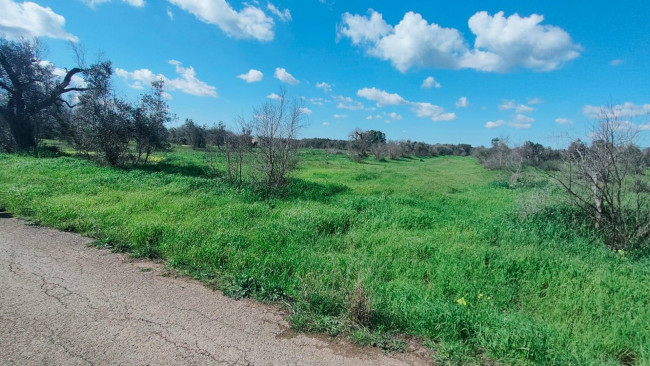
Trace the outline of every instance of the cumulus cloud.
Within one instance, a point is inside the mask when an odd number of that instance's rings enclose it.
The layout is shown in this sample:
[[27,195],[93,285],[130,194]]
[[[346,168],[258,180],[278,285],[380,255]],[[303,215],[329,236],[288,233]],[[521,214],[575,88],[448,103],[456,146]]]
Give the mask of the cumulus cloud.
[[399,114],[395,112],[391,112],[389,115],[391,119],[396,120],[402,120],[403,117]]
[[320,98],[308,98],[310,99],[305,98],[303,99],[315,105],[324,105],[322,104],[327,103],[330,101],[319,97]]
[[422,117],[429,118],[434,122],[443,121],[447,121],[456,119],[455,113],[445,113],[445,109],[439,106],[430,103],[424,102],[412,102],[411,105],[413,111],[418,117]]
[[503,126],[508,126],[519,129],[526,129],[532,127],[532,122],[536,121],[532,117],[520,114],[516,114],[510,121],[506,121],[501,119],[494,121],[490,121],[486,122],[485,127],[489,129],[496,128]]
[[372,101],[376,102],[377,106],[380,107],[388,105],[396,105],[405,104],[408,102],[398,94],[392,94],[382,90],[373,87],[371,88],[364,88],[357,91],[357,95]]
[[435,77],[429,76],[422,82],[421,87],[421,88],[428,89],[429,89],[433,87],[438,88],[442,87],[440,86],[442,85],[433,78]]
[[317,82],[316,85],[317,88],[322,89],[325,93],[331,92],[332,88],[333,87],[329,84],[325,82]]
[[301,107],[300,110],[301,113],[305,115],[310,115],[314,112],[310,109],[305,107]]
[[238,39],[254,39],[260,41],[271,41],[274,37],[274,22],[272,18],[266,15],[262,9],[246,3],[241,11],[235,11],[226,0],[167,0],[171,3],[192,14],[204,23],[215,25],[230,37]]
[[22,38],[46,37],[77,42],[78,38],[64,30],[65,24],[65,19],[62,15],[56,14],[50,7],[43,7],[33,2],[26,1],[19,4],[12,0],[0,0],[0,35],[11,40],[18,40]]
[[254,69],[250,69],[247,73],[239,75],[237,77],[247,82],[248,83],[258,82],[262,80],[263,78],[263,74],[261,71]]
[[522,104],[517,104],[515,100],[503,100],[501,104],[498,107],[499,110],[514,110],[518,113],[530,113],[534,111],[535,109],[529,106]]
[[469,106],[470,104],[467,99],[466,97],[460,97],[456,103],[456,108],[465,108]]
[[275,93],[272,93],[268,95],[267,98],[273,100],[280,100],[281,98],[281,96]]
[[373,118],[373,116],[372,115],[368,115],[366,118],[366,120],[372,120]]
[[281,10],[277,8],[277,7],[270,3],[268,3],[267,8],[270,12],[276,16],[283,22],[287,22],[292,20],[291,12],[287,9]]
[[283,68],[277,68],[275,70],[274,77],[285,83],[292,84],[290,85],[295,85],[299,83],[299,81],[295,78]]
[[573,121],[569,119],[562,117],[560,117],[555,119],[555,122],[559,124],[565,124],[563,125],[573,124]]
[[342,17],[342,22],[337,28],[338,37],[347,37],[351,39],[352,43],[356,45],[377,42],[392,31],[392,27],[385,22],[382,15],[371,9],[368,12],[370,16],[354,15],[346,12]]
[[325,126],[329,126],[331,124],[329,122],[325,121],[321,123],[323,124],[321,125]]
[[625,102],[627,103],[611,106],[601,106],[585,105],[583,108],[583,114],[590,118],[600,118],[605,113],[613,112],[616,117],[631,118],[637,117],[645,115],[650,115],[650,104],[639,105],[629,102]]
[[543,102],[544,101],[540,98],[535,97],[535,98],[530,99],[528,100],[528,104],[534,105],[538,104],[542,104]]
[[171,19],[169,20],[174,20],[174,14],[172,10],[171,11],[171,7],[167,6],[166,12],[167,16]]
[[495,121],[490,121],[486,122],[485,127],[489,129],[497,128],[502,126],[506,124],[507,123],[503,120],[499,120]]
[[333,118],[334,117],[336,119],[346,118],[349,116],[345,114],[334,114]]
[[217,92],[216,87],[211,86],[197,78],[193,67],[183,67],[181,62],[174,60],[170,60],[169,64],[174,65],[178,77],[174,78],[169,78],[162,74],[154,74],[150,69],[141,69],[130,72],[120,68],[115,68],[115,74],[127,81],[133,82],[130,86],[137,89],[141,89],[145,85],[149,85],[154,81],[159,80],[163,80],[165,85],[165,89],[169,91],[180,91],[187,94],[198,96],[204,96],[217,97]]
[[361,102],[354,100],[353,99],[349,97],[339,96],[333,96],[333,98],[337,103],[338,101],[337,108],[342,109],[355,110],[359,110],[364,108],[364,106]]
[[399,23],[393,27],[385,22],[382,15],[370,9],[367,15],[353,15],[349,13],[344,14],[337,33],[339,38],[348,37],[353,44],[365,49],[369,55],[389,61],[402,73],[414,67],[427,68],[461,69],[466,68],[489,72],[504,72],[518,68],[524,68],[540,71],[547,71],[559,68],[563,63],[579,57],[582,47],[574,42],[567,32],[556,26],[541,24],[545,18],[537,13],[524,18],[516,14],[506,17],[502,11],[492,15],[484,11],[475,13],[468,21],[469,27],[475,37],[474,45],[470,46],[458,29],[443,27],[434,23],[430,23],[419,14],[414,12],[407,12]]
[[[429,118],[433,121],[444,121],[456,119],[455,113],[446,113],[444,108],[439,106],[424,102],[414,102],[408,101],[396,93],[390,93],[373,87],[371,88],[364,88],[357,91],[357,95],[372,101],[376,102],[377,106],[380,107],[391,105],[409,105],[416,116]],[[377,118],[381,118],[381,116],[377,116]]]
[[[123,2],[135,7],[144,7],[145,5],[145,0],[120,0]],[[92,8],[103,3],[111,2],[113,0],[84,0],[85,3]]]

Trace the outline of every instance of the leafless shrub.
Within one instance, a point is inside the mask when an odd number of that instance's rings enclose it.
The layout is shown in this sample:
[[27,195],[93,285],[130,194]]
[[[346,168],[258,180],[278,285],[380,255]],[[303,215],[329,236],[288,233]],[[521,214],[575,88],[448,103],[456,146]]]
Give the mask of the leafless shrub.
[[549,175],[561,186],[568,195],[571,202],[592,219],[595,227],[603,236],[606,244],[613,249],[639,249],[647,247],[650,236],[650,190],[644,175],[647,167],[643,154],[636,145],[638,129],[628,122],[621,121],[620,116],[613,108],[601,110],[600,119],[591,132],[589,144],[574,139],[564,155],[565,166],[563,171]]

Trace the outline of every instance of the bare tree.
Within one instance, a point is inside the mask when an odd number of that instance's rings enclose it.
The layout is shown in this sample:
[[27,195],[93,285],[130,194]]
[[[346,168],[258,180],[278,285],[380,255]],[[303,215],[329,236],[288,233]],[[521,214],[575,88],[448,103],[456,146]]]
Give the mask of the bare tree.
[[302,105],[296,100],[287,100],[284,90],[280,90],[278,100],[266,102],[260,109],[255,109],[253,118],[250,125],[257,139],[260,155],[257,168],[266,187],[270,189],[276,189],[286,184],[289,173],[296,168],[298,160],[297,158],[298,146],[296,139],[303,118]]
[[228,133],[224,134],[224,153],[226,161],[228,179],[231,184],[237,184],[237,186],[241,187],[243,183],[243,169],[245,162],[251,151],[252,147],[252,139],[251,129],[242,124],[242,130],[240,134]]
[[650,237],[650,189],[644,176],[647,166],[641,151],[636,145],[638,129],[628,122],[620,122],[620,116],[612,107],[601,111],[600,119],[591,132],[590,144],[586,144],[579,140],[574,140],[565,153],[565,168],[563,172],[551,175],[567,193],[572,203],[593,220],[594,226],[604,237],[606,244],[613,249],[639,248],[647,245]]

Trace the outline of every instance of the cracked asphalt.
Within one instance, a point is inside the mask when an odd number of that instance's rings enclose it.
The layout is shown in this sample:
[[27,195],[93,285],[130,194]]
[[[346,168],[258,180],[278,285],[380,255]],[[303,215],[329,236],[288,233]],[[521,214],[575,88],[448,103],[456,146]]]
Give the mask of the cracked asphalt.
[[163,277],[164,265],[131,259],[124,255],[87,247],[91,239],[46,228],[29,226],[2,213],[0,220],[0,364],[5,365],[423,365],[428,363],[425,358],[414,353],[387,355],[376,349],[357,347],[343,340],[294,333],[277,308],[247,300],[236,301],[187,278]]

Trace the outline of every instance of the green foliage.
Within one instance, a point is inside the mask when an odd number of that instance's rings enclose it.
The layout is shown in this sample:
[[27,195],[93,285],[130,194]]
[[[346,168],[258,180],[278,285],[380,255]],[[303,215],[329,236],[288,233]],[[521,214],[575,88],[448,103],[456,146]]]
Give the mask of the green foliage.
[[290,321],[297,330],[349,335],[358,342],[396,351],[405,345],[390,334],[407,334],[419,337],[436,349],[436,361],[442,364],[498,362],[506,364],[582,364],[607,365],[650,363],[649,301],[650,261],[647,256],[608,250],[572,207],[540,205],[517,214],[523,198],[538,197],[546,186],[538,183],[510,188],[498,183],[501,173],[485,170],[472,157],[442,157],[356,164],[344,156],[312,150],[301,151],[301,167],[282,195],[263,195],[248,187],[237,189],[222,180],[225,163],[220,157],[214,161],[216,173],[210,173],[205,155],[186,146],[154,158],[148,169],[115,169],[68,157],[46,159],[0,154],[0,208],[48,226],[75,231],[98,238],[98,245],[128,250],[138,256],[163,258],[172,266],[220,288],[230,296],[285,302],[293,312]]

